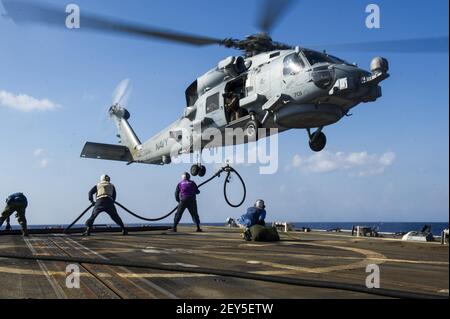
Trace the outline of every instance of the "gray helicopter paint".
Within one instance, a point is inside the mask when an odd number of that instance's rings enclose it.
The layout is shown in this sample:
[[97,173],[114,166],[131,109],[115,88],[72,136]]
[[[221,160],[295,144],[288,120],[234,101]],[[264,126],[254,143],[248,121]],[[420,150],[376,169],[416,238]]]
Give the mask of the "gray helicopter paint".
[[[259,121],[264,121],[264,128],[276,128],[281,132],[295,128],[299,129],[322,128],[337,122],[348,113],[350,109],[361,103],[374,101],[381,96],[380,82],[388,77],[387,70],[378,74],[367,72],[353,65],[343,63],[321,63],[310,65],[302,50],[279,50],[260,54],[244,59],[248,69],[236,75],[228,62],[237,59],[231,57],[221,61],[216,68],[212,69],[197,79],[198,97],[194,105],[187,106],[184,116],[142,145],[126,119],[122,117],[123,111],[112,115],[118,126],[122,144],[129,148],[135,162],[154,164],[169,164],[171,154],[185,154],[201,150],[192,148],[196,145],[205,146],[205,140],[201,144],[202,133],[214,128],[224,132],[228,125],[224,104],[224,95],[228,83],[241,77],[246,78],[244,89],[245,96],[239,104],[252,114]],[[305,65],[294,74],[283,74],[285,59],[294,54],[298,55]],[[332,79],[327,87],[319,87],[317,83],[323,77]],[[221,146],[225,146],[225,140],[221,140]],[[242,126],[248,122],[243,121]]]
[[[381,58],[372,59],[370,74],[354,66],[350,66],[336,58],[312,60],[316,62],[331,61],[331,65],[311,65],[305,60],[305,70],[300,70],[292,79],[286,79],[282,66],[285,56],[296,52],[305,59],[304,53],[314,53],[301,48],[293,50],[291,45],[273,41],[270,34],[274,27],[289,10],[291,1],[269,1],[262,2],[258,23],[259,32],[240,39],[227,38],[223,39],[174,31],[167,31],[157,28],[87,13],[83,13],[83,30],[99,31],[117,34],[138,36],[143,38],[162,40],[198,46],[217,45],[240,50],[246,58],[228,58],[220,61],[214,69],[199,78],[189,87],[187,96],[188,104],[185,113],[185,120],[179,120],[142,146],[128,123],[129,113],[119,106],[112,108],[116,114],[112,114],[118,125],[121,141],[128,149],[134,160],[150,163],[169,163],[168,151],[177,139],[173,137],[175,130],[182,128],[192,128],[181,139],[179,148],[180,152],[189,151],[188,147],[197,137],[191,126],[197,122],[205,124],[207,130],[209,125],[215,125],[222,129],[227,126],[235,127],[237,123],[221,124],[224,116],[218,111],[209,118],[201,118],[202,98],[196,103],[197,97],[208,96],[214,89],[223,90],[226,84],[238,76],[247,76],[246,85],[246,95],[240,105],[252,113],[251,120],[259,120],[268,128],[275,127],[282,131],[294,128],[307,128],[311,149],[315,151],[321,151],[327,142],[322,129],[338,120],[352,108],[360,104],[375,101],[382,95],[379,84],[388,77],[388,61]],[[329,46],[335,50],[346,50],[370,52],[448,52],[448,36],[444,37],[340,44]],[[67,11],[38,1],[0,0],[5,10],[5,17],[19,23],[31,23],[52,26],[61,28]],[[96,158],[95,149],[98,148],[98,154],[112,159],[123,160],[130,156],[120,148],[90,143],[83,156]],[[309,129],[319,127],[312,135]],[[230,61],[237,61],[234,69]],[[237,124],[246,125],[245,120]]]

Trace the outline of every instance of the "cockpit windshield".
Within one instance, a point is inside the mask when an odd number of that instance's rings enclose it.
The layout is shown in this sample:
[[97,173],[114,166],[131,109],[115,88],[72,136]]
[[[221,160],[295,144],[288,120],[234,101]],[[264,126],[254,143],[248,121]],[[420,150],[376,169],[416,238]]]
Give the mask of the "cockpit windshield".
[[300,72],[305,66],[304,62],[297,52],[293,54],[289,55],[284,59],[284,66],[283,73],[285,76],[290,75],[294,75]]
[[322,53],[310,50],[303,50],[302,52],[310,64],[312,66],[316,64],[322,63],[339,64],[346,64],[348,63],[336,57],[329,55],[325,53]]

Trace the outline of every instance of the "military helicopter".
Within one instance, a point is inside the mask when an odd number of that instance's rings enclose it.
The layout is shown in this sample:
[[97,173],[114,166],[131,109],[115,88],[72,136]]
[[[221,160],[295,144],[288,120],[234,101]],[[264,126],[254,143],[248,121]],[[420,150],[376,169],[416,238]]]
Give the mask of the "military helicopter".
[[[362,103],[374,102],[382,96],[380,83],[389,77],[389,64],[386,58],[376,57],[371,61],[369,72],[327,53],[276,42],[270,36],[270,32],[282,15],[293,1],[267,1],[262,2],[259,21],[260,33],[248,36],[242,40],[229,38],[221,39],[194,35],[134,24],[83,13],[81,17],[83,29],[130,35],[182,43],[196,46],[217,45],[242,51],[242,55],[228,57],[220,61],[214,68],[197,78],[185,91],[186,103],[183,116],[145,143],[141,143],[129,123],[130,113],[120,102],[120,97],[108,110],[117,127],[121,145],[111,145],[87,142],[80,156],[87,158],[160,165],[170,164],[175,150],[176,155],[202,151],[210,141],[203,139],[203,132],[211,128],[221,130],[241,128],[246,138],[244,143],[258,140],[261,129],[276,129],[279,133],[292,129],[306,129],[311,150],[318,153],[326,147],[327,139],[323,131],[325,127],[334,124],[349,114],[350,110]],[[2,0],[8,16],[19,22],[42,23],[62,27],[66,16],[66,11],[49,5],[16,0]],[[339,45],[331,46],[336,50],[345,49],[369,51],[432,52],[448,52],[448,37]],[[192,176],[205,176],[206,168],[199,162],[191,167]],[[227,146],[226,140],[220,140],[220,146]]]

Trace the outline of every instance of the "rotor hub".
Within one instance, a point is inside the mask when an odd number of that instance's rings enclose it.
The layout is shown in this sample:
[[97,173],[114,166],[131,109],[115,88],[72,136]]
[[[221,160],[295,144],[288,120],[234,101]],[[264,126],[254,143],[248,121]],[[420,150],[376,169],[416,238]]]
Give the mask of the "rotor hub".
[[268,33],[263,32],[247,36],[244,40],[240,40],[234,39],[229,38],[222,41],[222,45],[228,48],[234,48],[243,51],[246,57],[251,57],[261,53],[268,52],[276,50],[282,50],[291,49],[294,47],[278,42],[274,42]]

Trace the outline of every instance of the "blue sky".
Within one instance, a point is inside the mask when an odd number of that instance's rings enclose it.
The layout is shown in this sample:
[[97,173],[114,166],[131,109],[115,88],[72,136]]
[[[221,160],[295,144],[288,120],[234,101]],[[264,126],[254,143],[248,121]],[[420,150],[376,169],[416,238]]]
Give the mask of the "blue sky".
[[[103,119],[115,87],[123,78],[131,78],[133,89],[128,108],[132,114],[131,123],[142,140],[149,138],[181,115],[184,105],[184,90],[195,78],[215,66],[220,59],[238,52],[216,47],[198,48],[169,43],[78,31],[61,31],[40,27],[17,26],[5,19],[0,19],[0,114],[2,121],[0,131],[4,140],[0,158],[0,197],[19,191],[26,192],[30,201],[28,216],[30,224],[68,223],[87,206],[87,192],[105,171],[112,176],[122,203],[149,216],[156,216],[174,206],[173,191],[182,171],[189,169],[189,165],[157,166],[126,166],[122,164],[80,159],[79,154],[86,141],[116,143],[113,124]],[[326,153],[316,157],[310,152],[305,131],[290,131],[281,135],[279,141],[279,171],[276,175],[260,176],[258,166],[244,166],[239,168],[248,183],[249,194],[246,205],[250,205],[258,198],[266,198],[270,220],[314,221],[448,221],[449,201],[449,145],[448,54],[399,54],[378,52],[390,60],[392,77],[383,83],[383,97],[377,102],[360,106],[353,111],[354,115],[326,129],[329,142]],[[291,9],[272,34],[277,41],[302,45],[345,43],[448,35],[448,0],[434,0],[419,4],[407,1],[373,1],[381,7],[381,30],[370,30],[365,27],[365,6],[372,2],[356,0],[338,2],[329,0],[320,2],[305,0]],[[259,1],[194,1],[99,1],[77,0],[80,9],[123,19],[215,37],[241,37],[258,31],[254,24]],[[244,209],[232,209],[226,206],[221,194],[222,181],[218,180],[202,192],[199,203],[201,217],[206,222],[223,221],[229,216],[239,216]],[[53,110],[26,111],[6,105],[6,98],[21,94],[50,102],[40,104]],[[367,68],[375,54],[339,51],[338,56]],[[346,165],[348,156],[362,156],[362,166]],[[317,169],[317,163],[332,163],[330,169]],[[136,222],[123,213],[126,222]],[[187,213],[183,221],[191,222]]]

